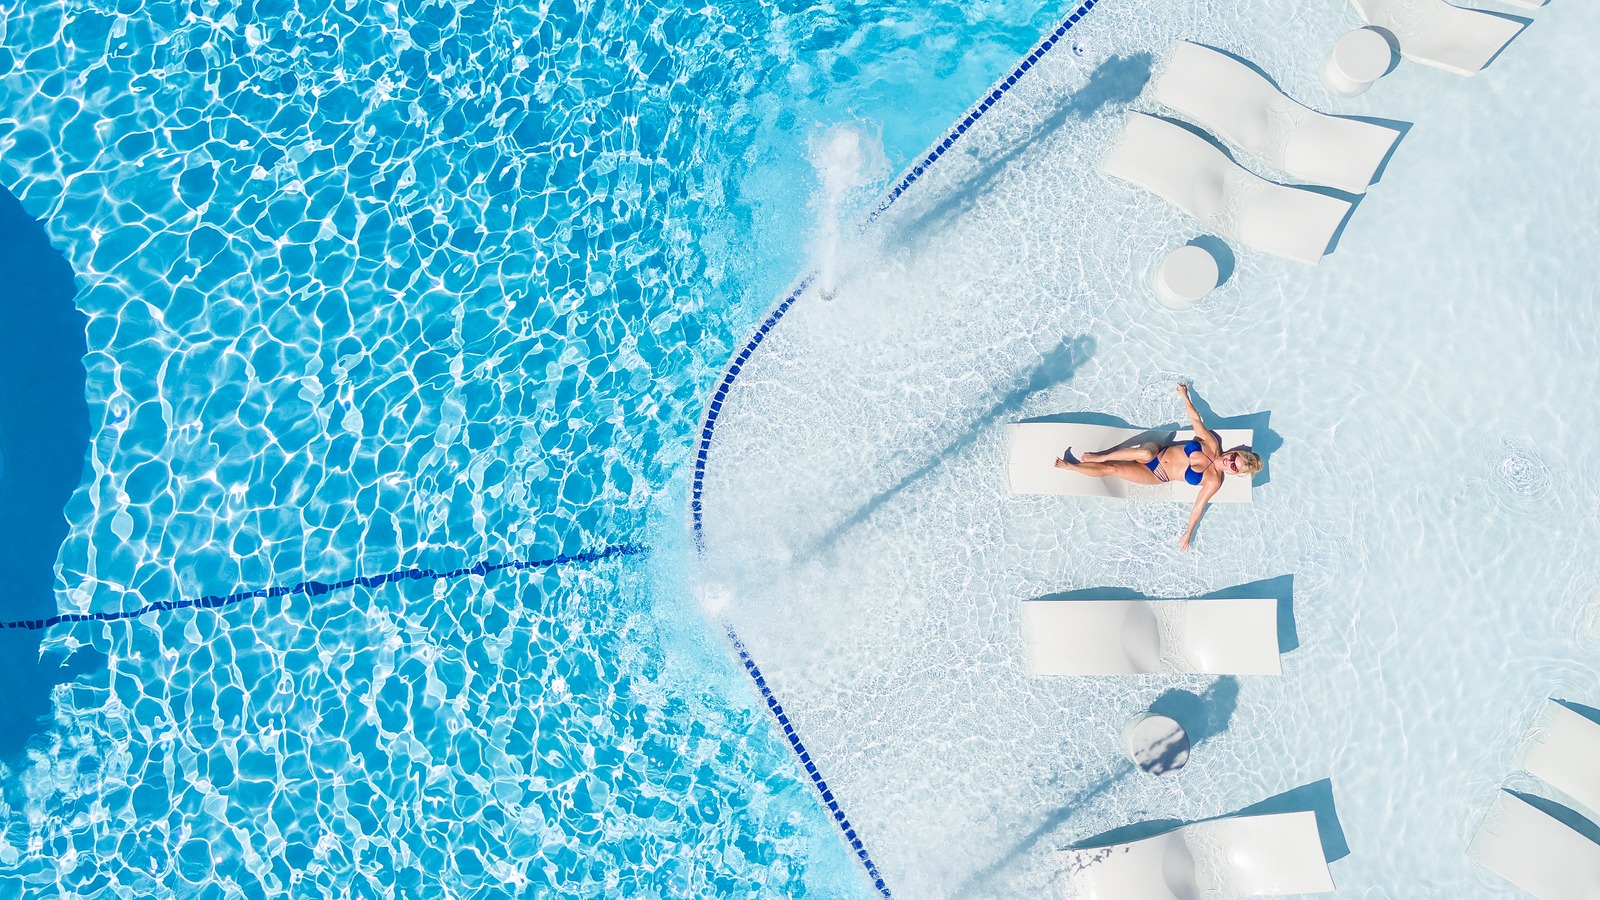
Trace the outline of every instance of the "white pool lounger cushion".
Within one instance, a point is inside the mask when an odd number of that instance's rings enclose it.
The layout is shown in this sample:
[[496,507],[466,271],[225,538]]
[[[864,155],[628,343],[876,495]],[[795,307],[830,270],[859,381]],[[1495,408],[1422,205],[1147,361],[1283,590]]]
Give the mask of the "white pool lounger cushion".
[[1281,675],[1276,599],[1138,600],[1080,600],[1036,599],[1022,603],[1022,634],[1031,675],[1130,675],[1162,672],[1246,675]]
[[1236,58],[1204,46],[1180,41],[1174,45],[1165,68],[1153,87],[1154,100],[1202,124],[1217,135],[1292,177],[1358,194],[1366,190],[1378,168],[1401,135],[1399,131],[1376,124],[1327,115],[1308,108],[1283,94],[1265,77]]
[[[1159,485],[1136,485],[1115,477],[1098,478],[1054,467],[1054,462],[1070,445],[1075,453],[1104,451],[1141,436],[1151,434],[1150,430],[1101,425],[1035,422],[1006,425],[1009,488],[1014,493],[1049,494],[1163,500],[1192,503],[1198,496],[1198,487],[1175,481]],[[1212,502],[1251,502],[1252,477],[1239,475],[1224,475],[1221,487]],[[1250,445],[1254,435],[1249,429],[1219,429],[1218,433],[1225,451]],[[1193,438],[1193,430],[1176,431],[1171,441],[1181,443]]]
[[1333,892],[1335,887],[1322,850],[1315,812],[1303,812],[1231,817],[1193,824],[1144,840],[1097,849],[1059,851],[1072,882],[1070,896],[1080,900],[1198,900],[1203,897],[1244,897]]
[[1500,791],[1468,850],[1469,857],[1541,900],[1593,900],[1600,895],[1600,846],[1558,820],[1509,792]]
[[1440,0],[1350,0],[1366,23],[1391,32],[1399,43],[1400,53],[1407,59],[1464,75],[1473,75],[1490,62],[1525,27],[1522,22],[1478,10],[1458,7]]
[[1103,171],[1157,193],[1217,234],[1273,254],[1312,265],[1319,263],[1333,236],[1352,208],[1350,201],[1267,181],[1239,166],[1211,142],[1176,123],[1138,112],[1130,113],[1122,136],[1101,161]]
[[[1600,724],[1557,702],[1548,701],[1541,710],[1523,756],[1523,768],[1580,803],[1591,813],[1600,813]],[[1596,881],[1595,897],[1600,897],[1600,881]]]

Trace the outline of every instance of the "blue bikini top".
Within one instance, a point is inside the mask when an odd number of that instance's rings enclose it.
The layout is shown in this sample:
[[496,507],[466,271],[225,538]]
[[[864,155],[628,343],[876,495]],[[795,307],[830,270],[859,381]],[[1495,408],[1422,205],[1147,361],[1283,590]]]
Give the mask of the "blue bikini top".
[[[1203,474],[1189,467],[1185,472],[1185,479],[1186,483],[1192,486],[1196,486],[1200,485],[1203,479]],[[1184,450],[1187,456],[1192,456],[1202,450],[1202,444],[1197,440],[1191,439],[1184,444]]]

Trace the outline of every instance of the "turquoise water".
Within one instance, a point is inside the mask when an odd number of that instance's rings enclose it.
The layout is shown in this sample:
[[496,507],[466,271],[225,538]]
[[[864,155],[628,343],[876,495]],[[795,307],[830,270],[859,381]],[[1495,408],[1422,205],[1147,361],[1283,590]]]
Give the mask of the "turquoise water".
[[401,584],[49,630],[48,653],[103,664],[59,687],[27,752],[0,764],[0,894],[28,896],[376,896],[846,896],[871,891],[721,640],[683,598],[683,471],[704,395],[734,343],[803,263],[816,186],[807,143],[826,126],[854,121],[878,133],[892,167],[919,151],[1059,14],[1030,1],[922,9],[919,4],[718,4],[690,11],[603,4],[377,3],[298,5],[12,2],[0,10],[0,181],[38,218],[77,276],[86,329],[91,448],[60,556],[55,606],[64,612],[111,611],[262,586],[590,550],[621,542],[652,542],[653,555],[538,572]]

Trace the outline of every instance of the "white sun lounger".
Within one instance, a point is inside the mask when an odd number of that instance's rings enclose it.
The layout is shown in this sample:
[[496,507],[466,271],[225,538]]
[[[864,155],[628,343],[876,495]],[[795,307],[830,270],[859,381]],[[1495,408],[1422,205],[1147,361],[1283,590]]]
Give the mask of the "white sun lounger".
[[1479,10],[1458,7],[1440,0],[1350,0],[1366,23],[1391,32],[1398,42],[1400,52],[1406,59],[1464,75],[1473,75],[1490,62],[1525,27],[1522,22]]
[[1558,820],[1509,792],[1501,791],[1469,847],[1468,856],[1540,900],[1594,900],[1600,885],[1600,846]]
[[1071,881],[1071,896],[1080,900],[1198,900],[1202,897],[1241,897],[1332,892],[1334,884],[1325,859],[1314,811],[1231,817],[1193,824],[1148,839],[1096,849],[1058,851],[1063,867]]
[[1070,600],[1038,599],[1022,603],[1022,634],[1031,675],[1130,675],[1162,672],[1249,675],[1281,675],[1276,599],[1138,600]]
[[[1553,701],[1547,701],[1540,713],[1525,748],[1522,763],[1524,770],[1563,792],[1593,813],[1600,813],[1600,725],[1567,707]],[[1600,897],[1600,882],[1596,882],[1596,894]]]
[[1182,40],[1174,45],[1165,68],[1153,86],[1153,99],[1194,120],[1224,139],[1294,178],[1325,185],[1358,194],[1366,190],[1380,164],[1400,137],[1398,130],[1366,122],[1327,115],[1308,108],[1285,95],[1257,71],[1223,52]]
[[[1192,503],[1198,497],[1198,487],[1179,481],[1156,485],[1136,485],[1117,478],[1097,478],[1054,467],[1054,462],[1070,446],[1076,454],[1109,450],[1152,431],[1101,425],[1057,423],[1019,423],[1006,426],[1008,453],[1008,479],[1011,492],[1161,500]],[[1252,477],[1224,474],[1221,489],[1212,497],[1212,502],[1250,502]],[[1249,446],[1254,433],[1247,429],[1220,429],[1218,433],[1224,450]],[[1193,430],[1185,429],[1175,432],[1170,441],[1181,443],[1193,438]]]
[[1270,253],[1316,266],[1353,205],[1349,201],[1268,181],[1242,168],[1209,141],[1173,122],[1137,112],[1129,114],[1123,135],[1101,161],[1102,170],[1154,192],[1193,217],[1217,234]]

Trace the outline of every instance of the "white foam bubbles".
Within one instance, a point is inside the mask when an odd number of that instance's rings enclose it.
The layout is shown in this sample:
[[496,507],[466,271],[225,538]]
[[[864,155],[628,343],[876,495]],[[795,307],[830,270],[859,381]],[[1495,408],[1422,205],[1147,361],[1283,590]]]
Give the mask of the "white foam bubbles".
[[711,582],[697,585],[694,592],[697,601],[706,613],[713,616],[718,615],[725,611],[731,603],[734,595],[732,590],[725,584]]
[[814,203],[817,219],[812,248],[813,261],[818,271],[818,287],[824,297],[831,299],[838,287],[841,265],[843,219],[852,217],[852,210],[871,194],[866,189],[890,172],[880,134],[861,125],[841,123],[813,137],[809,154],[820,184]]

